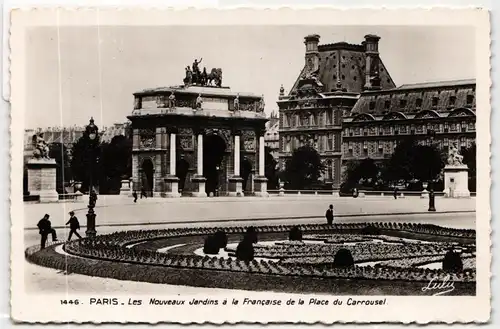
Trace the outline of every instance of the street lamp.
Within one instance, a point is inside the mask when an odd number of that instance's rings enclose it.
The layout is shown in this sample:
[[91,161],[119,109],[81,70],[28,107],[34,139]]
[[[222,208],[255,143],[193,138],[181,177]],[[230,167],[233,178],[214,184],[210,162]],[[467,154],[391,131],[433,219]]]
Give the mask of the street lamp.
[[87,225],[86,236],[91,238],[96,236],[95,221],[96,215],[94,209],[97,199],[97,195],[94,190],[93,183],[93,179],[94,165],[97,160],[97,156],[96,151],[99,143],[98,132],[98,127],[94,123],[92,116],[90,121],[85,130],[84,136],[87,140],[86,146],[87,144],[86,154],[85,154],[89,171],[89,200],[87,218]]
[[[430,185],[429,190],[429,206],[428,211],[430,212],[434,212],[436,211],[435,204],[434,183],[434,179],[432,167],[433,163],[430,163],[430,172],[429,170],[430,176],[431,176],[429,181]],[[435,136],[435,131],[433,130],[428,130],[427,133],[431,140],[431,145],[433,145],[433,141]]]

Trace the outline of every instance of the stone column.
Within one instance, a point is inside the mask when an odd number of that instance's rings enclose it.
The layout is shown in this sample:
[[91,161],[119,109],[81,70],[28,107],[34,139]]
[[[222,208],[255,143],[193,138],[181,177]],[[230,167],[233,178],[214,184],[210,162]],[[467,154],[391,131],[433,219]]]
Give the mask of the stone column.
[[166,190],[164,194],[165,197],[180,197],[180,194],[178,190],[178,184],[179,180],[176,174],[176,162],[177,158],[176,153],[176,129],[170,129],[169,134],[169,172],[165,179]]
[[133,153],[132,156],[132,176],[131,180],[132,182],[130,188],[130,195],[128,196],[132,197],[133,196],[133,192],[139,190],[140,178],[139,157],[137,153]]
[[265,176],[265,151],[264,136],[259,136],[259,176]]
[[155,146],[156,154],[154,158],[154,177],[153,196],[158,197],[163,196],[165,192],[165,186],[163,174],[162,169],[162,158],[161,154],[162,150],[162,143],[163,127],[156,127]]
[[241,131],[233,131],[234,139],[234,147],[233,151],[234,159],[234,174],[229,179],[229,196],[242,196],[244,195],[242,187],[243,180],[240,176],[240,137]]
[[258,176],[254,178],[255,186],[255,196],[268,197],[269,195],[267,191],[267,179],[265,176],[265,151],[264,138],[265,128],[256,130],[256,134],[259,138],[259,150],[258,154],[259,160]]
[[203,175],[203,142],[204,132],[201,128],[197,130],[199,131],[194,130],[197,135],[197,174],[192,178],[192,182],[198,186],[197,191],[193,192],[193,196],[198,197],[207,197],[206,191],[205,187],[206,179]]

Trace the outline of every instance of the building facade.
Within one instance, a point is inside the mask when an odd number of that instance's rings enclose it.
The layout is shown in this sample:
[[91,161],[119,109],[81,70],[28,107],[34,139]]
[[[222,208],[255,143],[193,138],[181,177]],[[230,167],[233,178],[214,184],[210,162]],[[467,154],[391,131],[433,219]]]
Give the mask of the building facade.
[[341,183],[342,149],[342,121],[344,116],[348,116],[354,106],[358,100],[360,93],[366,90],[386,90],[393,89],[395,85],[379,56],[378,49],[379,37],[372,35],[365,36],[365,41],[360,45],[355,45],[342,42],[331,44],[319,45],[319,35],[310,35],[305,38],[305,64],[303,69],[289,93],[285,96],[283,86],[280,91],[280,98],[278,102],[280,125],[279,133],[280,143],[280,168],[284,169],[287,159],[291,157],[293,150],[307,144],[311,145],[318,151],[326,169],[323,179],[326,184],[331,184],[333,188],[338,188]]
[[198,196],[223,195],[267,195],[266,184],[264,173],[264,139],[266,118],[263,111],[264,103],[262,97],[247,93],[236,93],[225,87],[215,87],[203,85],[187,84],[183,86],[145,90],[134,94],[135,102],[133,113],[129,118],[133,134],[132,177],[134,190],[143,190],[153,195],[171,197],[182,195]]
[[404,85],[398,88],[387,91],[365,92],[361,94],[359,99],[349,115],[343,119],[343,157],[344,163],[350,160],[359,160],[368,158],[379,160],[390,158],[399,141],[403,138],[411,136],[421,144],[433,144],[447,152],[449,146],[456,145],[458,149],[463,151],[474,143],[476,138],[476,131],[475,80],[452,81]]
[[265,146],[269,149],[271,154],[276,161],[279,157],[279,117],[277,113],[273,111],[270,116],[269,120],[266,124],[266,129],[264,141],[265,141]]
[[462,149],[469,147],[475,142],[475,80],[447,81],[396,86],[381,59],[378,48],[380,38],[375,35],[366,35],[364,41],[359,45],[354,45],[343,42],[319,46],[319,35],[310,35],[305,38],[305,67],[286,97],[282,86],[280,92],[279,111],[280,166],[283,170],[287,159],[295,149],[306,144],[312,145],[319,153],[326,167],[323,177],[324,182],[337,189],[342,181],[343,172],[348,161],[370,158],[379,161],[390,158],[398,142],[405,136],[413,136],[421,143],[432,143],[444,149],[453,144]]

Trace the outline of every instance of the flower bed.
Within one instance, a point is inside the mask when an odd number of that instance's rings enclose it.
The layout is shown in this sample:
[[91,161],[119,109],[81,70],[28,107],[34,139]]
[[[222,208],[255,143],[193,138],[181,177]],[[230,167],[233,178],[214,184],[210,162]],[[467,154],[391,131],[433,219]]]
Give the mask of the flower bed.
[[[437,236],[440,242],[444,239],[447,243],[435,243],[423,244],[412,243],[400,244],[361,243],[351,246],[346,246],[331,244],[313,244],[297,241],[275,244],[253,244],[254,257],[281,258],[281,262],[230,259],[214,256],[178,255],[137,248],[136,244],[153,240],[196,237],[200,241],[221,231],[232,238],[248,234],[246,227],[226,227],[128,231],[99,236],[92,239],[86,238],[69,242],[64,245],[64,250],[70,254],[82,258],[68,257],[74,264],[67,268],[72,272],[107,277],[114,277],[122,272],[117,270],[117,264],[127,263],[148,268],[154,268],[157,273],[159,268],[167,269],[170,274],[173,270],[195,272],[202,276],[220,276],[222,272],[226,273],[223,281],[227,283],[231,275],[235,278],[241,273],[266,275],[268,282],[284,280],[270,277],[298,277],[304,280],[347,279],[390,281],[427,281],[431,278],[444,278],[449,274],[442,270],[430,270],[404,264],[402,259],[396,266],[389,262],[375,266],[353,266],[337,267],[333,266],[335,253],[342,248],[349,250],[355,262],[416,257],[443,257],[450,245],[458,240],[462,245],[464,240],[474,241],[475,231],[449,229],[433,225],[377,223],[371,225],[380,229],[386,235],[390,232],[397,232],[398,227],[418,237],[423,235]],[[316,234],[343,235],[356,239],[355,234],[361,232],[367,224],[314,225],[301,225],[297,227],[309,236]],[[35,248],[28,248],[25,255],[30,261],[48,267],[59,268],[66,263],[65,256],[50,252],[51,248],[40,251]],[[293,226],[264,226],[254,228],[259,240],[268,236],[275,236],[279,233],[286,237]],[[164,278],[151,278],[151,273],[144,271],[122,279],[156,282],[180,282],[182,279]],[[475,271],[464,267],[463,271],[453,274],[454,281],[466,284],[475,282]],[[94,266],[95,273],[89,274],[89,270],[82,267],[83,259],[95,265],[104,262],[108,267]],[[219,281],[210,279],[211,284],[219,287]],[[235,252],[232,247],[225,249]],[[198,284],[189,282],[180,284]],[[244,290],[250,287],[239,287]]]

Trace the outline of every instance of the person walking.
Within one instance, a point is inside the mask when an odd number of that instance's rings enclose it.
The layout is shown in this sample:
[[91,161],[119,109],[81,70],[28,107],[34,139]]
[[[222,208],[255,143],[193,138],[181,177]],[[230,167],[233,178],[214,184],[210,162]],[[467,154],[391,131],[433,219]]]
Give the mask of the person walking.
[[398,191],[398,189],[395,185],[393,193],[394,199],[397,199]]
[[39,233],[41,236],[41,249],[44,249],[45,247],[48,236],[50,233],[52,236],[52,240],[53,242],[58,241],[56,233],[56,231],[51,227],[51,223],[49,219],[50,215],[46,214],[45,214],[43,218],[39,221],[37,225],[39,229]]
[[68,237],[68,241],[70,241],[73,234],[74,234],[80,239],[82,238],[80,234],[76,231],[80,229],[80,225],[78,220],[76,216],[74,216],[74,212],[72,211],[69,213],[70,217],[70,218],[66,225],[70,224],[70,232]]
[[327,210],[325,214],[326,220],[327,218],[327,224],[332,226],[334,218],[333,211],[333,205],[330,204],[328,209]]
[[141,199],[144,198],[142,197],[147,198],[147,194],[145,189],[143,188],[141,188],[141,195],[140,197]]
[[134,190],[132,194],[132,195],[134,199],[135,200],[133,200],[135,204],[137,201],[138,196],[136,191]]

